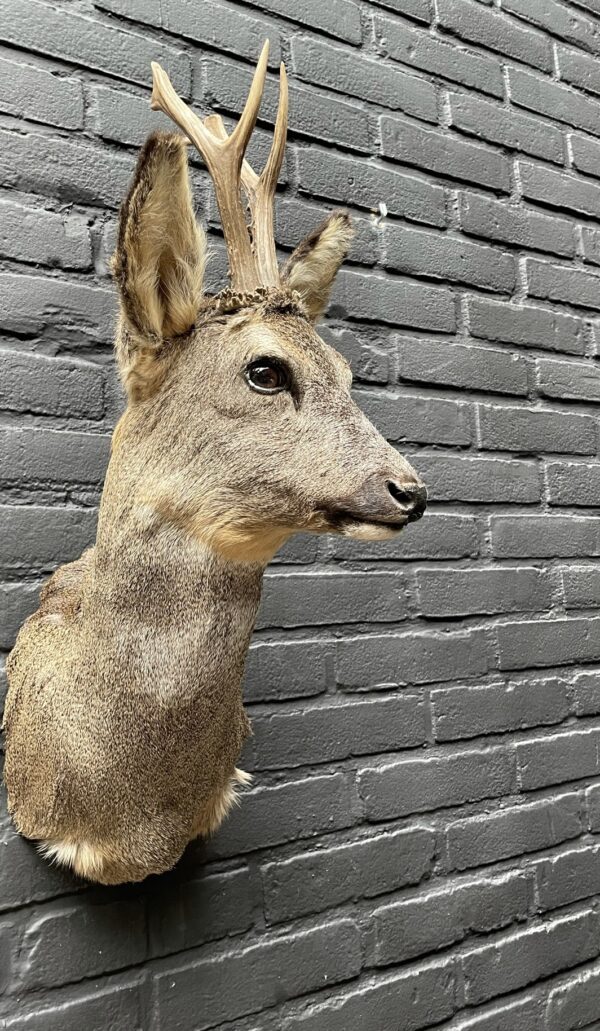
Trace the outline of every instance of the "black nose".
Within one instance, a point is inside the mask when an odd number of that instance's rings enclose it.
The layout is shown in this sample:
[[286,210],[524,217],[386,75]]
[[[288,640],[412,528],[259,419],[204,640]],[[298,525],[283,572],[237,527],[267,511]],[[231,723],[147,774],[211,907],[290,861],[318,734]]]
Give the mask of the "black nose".
[[415,478],[390,480],[389,476],[378,472],[370,475],[355,493],[337,501],[330,509],[332,517],[339,519],[350,518],[354,520],[373,522],[400,528],[408,521],[414,521],[422,516],[426,506],[427,494],[426,488]]
[[409,522],[419,520],[425,512],[427,500],[427,491],[425,485],[413,484],[401,484],[390,480],[386,483],[389,493],[407,516]]

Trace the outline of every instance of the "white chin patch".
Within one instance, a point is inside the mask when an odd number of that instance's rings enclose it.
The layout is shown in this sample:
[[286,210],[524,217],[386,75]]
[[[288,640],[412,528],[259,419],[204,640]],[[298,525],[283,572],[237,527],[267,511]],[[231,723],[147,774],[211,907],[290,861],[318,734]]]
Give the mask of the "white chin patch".
[[357,521],[350,523],[344,524],[341,530],[341,534],[346,537],[357,540],[368,541],[381,541],[388,540],[397,536],[403,527],[401,526],[390,526],[374,523]]

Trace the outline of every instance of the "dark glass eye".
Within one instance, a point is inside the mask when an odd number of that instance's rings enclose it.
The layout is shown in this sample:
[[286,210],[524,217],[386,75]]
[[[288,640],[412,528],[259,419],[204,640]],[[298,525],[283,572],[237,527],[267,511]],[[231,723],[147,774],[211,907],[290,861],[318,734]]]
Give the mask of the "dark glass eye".
[[285,367],[272,359],[260,359],[251,363],[246,369],[245,377],[250,387],[258,392],[266,394],[275,394],[288,388],[289,378]]

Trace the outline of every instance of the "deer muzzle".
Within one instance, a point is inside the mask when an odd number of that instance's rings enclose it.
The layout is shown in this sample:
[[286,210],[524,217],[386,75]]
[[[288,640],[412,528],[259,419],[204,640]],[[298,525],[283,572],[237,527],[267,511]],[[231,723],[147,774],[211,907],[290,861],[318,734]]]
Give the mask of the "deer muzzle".
[[426,509],[427,489],[419,480],[394,478],[380,473],[370,475],[353,495],[341,500],[333,506],[332,513],[337,522],[364,522],[399,529],[408,523],[420,519]]

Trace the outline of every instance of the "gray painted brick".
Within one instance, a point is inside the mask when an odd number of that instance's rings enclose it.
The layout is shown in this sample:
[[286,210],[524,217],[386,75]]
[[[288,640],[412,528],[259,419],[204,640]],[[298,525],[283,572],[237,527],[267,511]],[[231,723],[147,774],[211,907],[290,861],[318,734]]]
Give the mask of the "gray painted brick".
[[600,785],[595,784],[586,789],[584,796],[587,819],[585,827],[595,834],[600,828]]
[[560,208],[595,217],[600,216],[600,185],[592,183],[574,175],[531,163],[520,161],[518,167],[523,194],[527,198],[553,207]]
[[318,834],[352,826],[355,822],[353,785],[347,776],[339,772],[270,786],[259,787],[252,791],[244,793],[243,805],[235,810],[210,843],[210,854],[221,857],[251,851],[256,849],[312,837]]
[[431,12],[428,0],[376,0],[374,1],[382,6],[420,22],[429,23],[431,19]]
[[532,296],[588,308],[596,309],[600,284],[600,278],[597,274],[561,265],[556,265],[538,259],[528,258],[525,262],[528,292]]
[[501,1001],[492,1005],[479,1008],[475,1016],[458,1020],[451,1031],[545,1031],[543,1024],[543,1016],[540,1012],[539,1001],[535,993],[524,999],[520,998],[514,1002]]
[[225,937],[230,934],[247,930],[254,923],[253,906],[254,900],[249,868],[243,865],[234,869],[216,873],[208,873],[198,870],[196,876],[177,878],[175,885],[169,877],[157,883],[147,915],[148,923],[148,952],[153,958],[192,948],[209,941]]
[[[347,919],[272,939],[264,938],[258,943],[219,954],[201,955],[195,960],[155,974],[155,986],[159,1018],[163,1026],[199,1031],[282,1002],[287,999],[355,976],[360,968],[360,952],[357,926]],[[173,982],[180,989],[173,993]],[[231,990],[232,983],[236,985],[236,991]]]
[[0,884],[1,900],[0,905],[3,911],[23,906],[27,906],[33,902],[54,898],[73,892],[73,878],[67,871],[56,866],[50,867],[40,864],[37,852],[25,839],[13,833],[12,828],[6,827],[0,837],[0,843],[4,861],[0,869]]
[[529,73],[519,68],[509,68],[509,89],[511,101],[516,105],[567,124],[571,127],[583,129],[596,135],[600,134],[600,102],[585,97],[571,88]]
[[368,622],[374,618],[382,622],[403,620],[407,614],[406,584],[392,573],[377,573],[367,574],[323,570],[312,572],[297,571],[267,574],[264,584],[263,600],[257,623],[257,627],[280,626],[299,626],[353,622]]
[[253,746],[258,769],[275,769],[296,767],[359,755],[393,751],[425,744],[427,733],[423,700],[419,695],[402,693],[395,696],[340,703],[330,703],[301,709],[278,711],[269,716],[254,718],[253,723]]
[[334,288],[329,310],[333,317],[353,317],[387,323],[397,327],[401,325],[420,329],[452,332],[456,326],[454,297],[446,287],[431,286],[394,277],[364,274],[347,268],[338,274]]
[[502,684],[459,686],[436,689],[431,694],[435,739],[441,741],[460,740],[491,733],[496,733],[562,722],[569,715],[569,696],[566,683],[556,678]]
[[532,462],[500,459],[461,457],[442,455],[423,455],[418,458],[419,472],[430,486],[430,498],[435,501],[463,501],[475,503],[533,503],[540,500],[541,490],[538,471]]
[[375,937],[373,962],[378,966],[400,962],[459,942],[471,934],[489,933],[526,918],[528,913],[530,886],[525,876],[517,871],[497,878],[448,881],[448,887],[423,893],[418,897],[382,906],[374,911],[372,918]]
[[0,429],[0,453],[2,460],[0,479],[6,482],[47,483],[101,484],[104,476],[109,454],[110,438],[104,434],[90,434],[65,431],[44,430],[32,427],[20,429],[7,427]]
[[19,60],[10,60],[3,57],[0,61],[0,111],[22,118],[68,129],[77,129],[83,126],[84,107],[82,82],[77,79],[54,75],[47,70]]
[[371,344],[362,333],[322,326],[319,330],[319,334],[323,340],[342,354],[350,364],[355,381],[374,383],[387,383],[389,376],[389,357],[385,350],[377,344]]
[[600,597],[600,580],[599,576],[600,570],[593,566],[569,566],[562,569],[563,589],[566,609],[579,609],[597,606]]
[[454,632],[405,633],[381,636],[366,636],[340,641],[337,645],[337,679],[342,688],[358,690],[374,687],[395,687],[407,684],[418,684],[480,675],[488,671],[490,661],[486,639],[479,629]]
[[[571,132],[568,136],[572,164],[575,169],[588,175],[598,178],[600,177],[600,141],[594,140]],[[595,58],[593,63],[597,64]]]
[[575,1028],[581,1026],[581,1020],[585,1021],[589,1031],[595,1031],[594,1020],[597,1027],[598,1007],[598,993],[600,985],[600,970],[596,964],[593,968],[579,971],[578,976],[573,978],[567,983],[553,989],[548,994],[546,1009],[546,1026],[549,1031],[560,1031],[564,1027]]
[[500,558],[597,556],[600,552],[600,517],[573,517],[553,515],[538,515],[536,516],[494,516],[491,520],[491,537],[493,554]]
[[495,58],[479,53],[474,53],[447,43],[440,38],[401,22],[385,17],[375,17],[375,38],[382,52],[393,59],[426,72],[497,97],[503,97],[504,89],[500,64]]
[[546,38],[521,26],[498,11],[484,8],[479,4],[474,4],[469,0],[438,0],[437,8],[440,25],[446,30],[469,42],[484,46],[512,58],[546,71],[551,71],[553,67],[551,42]]
[[577,837],[581,832],[580,801],[577,794],[564,794],[552,799],[517,805],[492,813],[484,813],[458,820],[449,824],[446,832],[449,860],[452,868],[459,870],[469,869],[550,847]]
[[159,61],[167,70],[176,89],[188,95],[190,86],[190,67],[187,55],[172,47],[83,15],[33,0],[24,0],[16,7],[7,0],[0,0],[0,18],[3,24],[3,36],[5,40],[18,46],[65,59],[119,78],[148,85],[150,60]]
[[514,260],[511,255],[504,254],[485,245],[477,244],[462,237],[407,228],[395,225],[387,225],[384,229],[385,265],[395,271],[408,275],[424,276],[466,283],[501,293],[511,293],[515,285],[516,277]]
[[161,111],[153,111],[150,106],[150,96],[104,86],[91,86],[89,92],[91,102],[88,116],[90,125],[96,133],[106,139],[129,145],[141,146],[148,134],[155,130],[171,131],[174,125]]
[[397,342],[399,379],[403,381],[454,387],[461,389],[505,394],[526,395],[528,387],[527,365],[523,357],[503,351],[442,341],[400,337]]
[[510,190],[509,162],[506,156],[498,151],[463,139],[458,135],[425,128],[403,119],[383,115],[380,120],[381,132],[381,152],[384,157],[395,160],[435,173],[440,176],[476,183],[506,192]]
[[571,84],[594,94],[600,94],[600,77],[596,59],[577,50],[573,50],[559,45],[556,49],[558,66],[560,78]]
[[540,611],[551,608],[552,602],[552,583],[542,571],[533,567],[526,567],[511,569],[482,568],[461,570],[441,569],[419,569],[416,574],[419,604],[423,616],[434,617],[498,613],[516,611],[526,612]]
[[361,43],[361,22],[359,5],[351,0],[335,0],[325,5],[319,0],[302,0],[291,7],[286,0],[251,0],[253,6],[284,17],[304,25],[355,44]]
[[[516,205],[498,202],[474,193],[461,193],[459,197],[461,229],[466,233],[492,240],[559,255],[571,257],[575,254],[575,239],[572,223],[565,219],[556,218]],[[478,285],[486,286],[485,282]]]
[[125,194],[133,167],[133,158],[107,152],[100,149],[72,143],[68,140],[59,140],[33,133],[23,135],[2,130],[0,134],[0,183],[5,186],[54,198],[62,203],[73,203],[117,207]]
[[419,178],[399,172],[388,166],[371,164],[359,164],[353,159],[314,149],[301,148],[297,154],[299,184],[302,191],[339,202],[348,203],[371,210],[376,207],[378,198],[384,198],[389,213],[415,221],[437,226],[445,225],[444,193],[442,189]]
[[[346,148],[353,150],[371,152],[369,116],[364,108],[336,97],[327,96],[292,82],[289,88],[289,130],[310,138],[339,143]],[[242,108],[249,91],[252,79],[251,67],[215,59],[206,59],[203,63],[208,96],[213,106],[237,114]],[[266,83],[260,110],[260,117],[273,125],[275,121],[279,94],[278,78],[269,78]],[[435,101],[434,97],[432,118],[435,118]]]
[[100,419],[104,412],[104,382],[102,370],[92,363],[67,359],[51,358],[13,350],[0,350],[0,363],[2,370],[2,378],[0,382],[0,408],[18,412],[31,412],[54,415],[64,415],[95,420]]
[[514,755],[508,750],[498,748],[416,759],[406,759],[372,768],[362,768],[358,774],[358,790],[364,804],[367,819],[374,821],[387,820],[419,812],[460,805],[486,798],[492,798],[511,793],[515,782],[515,768]]
[[589,227],[582,227],[581,235],[582,239],[583,258],[585,262],[596,265],[600,265],[600,232]]
[[438,513],[428,511],[422,520],[410,526],[408,532],[403,532],[387,542],[363,542],[334,538],[332,542],[334,555],[338,557],[359,560],[434,559],[474,557],[478,554],[478,535],[475,520],[471,517]]
[[459,130],[491,143],[497,143],[512,149],[536,156],[559,164],[563,164],[564,150],[563,136],[559,129],[543,121],[499,104],[494,104],[466,93],[449,93],[450,124]]
[[600,372],[594,365],[575,362],[565,362],[546,359],[541,359],[537,361],[538,381],[538,388],[544,396],[568,400],[595,401],[600,401]]
[[581,731],[573,730],[527,741],[518,741],[515,746],[520,784],[523,791],[527,791],[597,775],[600,768],[600,755],[598,749],[600,741],[600,731],[595,729]]
[[529,666],[539,668],[568,665],[574,662],[587,662],[600,659],[600,619],[569,618],[544,621],[528,621],[502,624],[496,628],[500,669],[524,669]]
[[404,396],[388,393],[383,394],[364,391],[357,391],[355,395],[359,406],[387,439],[394,442],[410,440],[414,442],[468,445],[472,439],[469,412],[470,406],[443,399],[431,398],[418,398],[411,395]]
[[576,6],[585,10],[596,14],[600,14],[600,0],[573,0]]
[[12,333],[32,335],[42,333],[47,329],[80,339],[85,334],[97,341],[106,341],[113,333],[115,310],[115,299],[112,291],[85,283],[41,276],[3,271],[0,275],[0,327]]
[[600,504],[600,465],[590,465],[580,462],[548,462],[546,468],[546,475],[548,487],[548,500],[551,505],[562,506],[585,506],[590,505],[595,506]]
[[600,55],[600,35],[596,22],[579,12],[573,14],[566,8],[555,0],[503,0],[503,8],[537,27],[546,30],[562,39],[567,40],[596,55]]
[[332,995],[326,1002],[312,1006],[286,1019],[282,1026],[282,1031],[324,1031],[346,1031],[350,1028],[359,1028],[363,1031],[381,1031],[382,1027],[393,1027],[399,1012],[403,1014],[403,1031],[416,1031],[451,1017],[455,1009],[454,999],[457,987],[452,963],[445,959],[405,970],[378,981],[365,982],[361,985],[349,988],[342,994]]
[[600,712],[600,678],[596,672],[585,672],[576,675],[571,682],[570,689],[573,701],[573,709],[577,716],[596,715]]
[[[273,20],[249,15],[246,10],[236,9],[217,0],[205,0],[200,7],[185,0],[140,0],[133,7],[131,0],[94,0],[96,7],[164,29],[169,33],[189,39],[200,44],[205,44],[228,53],[232,51],[252,61],[256,61],[266,37],[270,38],[271,46],[269,60],[271,67],[277,67],[281,58],[279,29]],[[148,84],[148,76],[141,83]]]
[[475,948],[462,955],[461,964],[465,979],[466,998],[470,1004],[480,1003],[496,995],[512,991],[564,969],[585,962],[598,954],[598,916],[594,913],[582,913],[576,915],[559,918],[542,926],[519,931],[489,945]]
[[[33,915],[24,930],[20,946],[16,977],[21,989],[38,989],[93,976],[99,973],[132,965],[146,958],[146,937],[144,907],[139,900],[108,902],[96,913],[94,937],[89,935],[90,914],[87,899],[73,903],[65,901]],[[118,932],[124,919],[128,934]],[[69,949],[64,948],[65,941],[69,941]]]
[[430,872],[434,856],[435,838],[430,829],[418,828],[396,831],[299,854],[288,860],[267,863],[261,869],[266,902],[266,913],[269,924],[286,921],[361,897],[372,898],[419,882]]
[[95,542],[96,514],[94,510],[67,508],[47,508],[36,505],[0,505],[0,533],[6,542],[2,557],[2,565],[4,569],[46,570],[51,571],[62,562],[76,560],[85,549]]
[[0,255],[6,258],[64,268],[85,269],[91,265],[92,256],[89,231],[85,219],[61,216],[57,213],[0,199]]
[[525,408],[479,405],[481,447],[485,449],[530,452],[549,451],[591,454],[596,452],[597,423],[592,417],[545,410],[529,410]]
[[517,346],[532,347],[575,354],[583,354],[585,350],[585,340],[583,336],[583,323],[574,316],[529,304],[504,303],[477,297],[471,297],[467,299],[471,333],[476,337],[497,342],[513,343]]
[[295,37],[291,42],[291,52],[294,71],[303,80],[386,107],[432,122],[437,122],[437,101],[435,87],[424,79],[409,75],[392,65],[379,60],[370,60],[357,56],[355,52],[305,37]]
[[274,700],[280,698],[297,698],[317,695],[325,691],[327,686],[326,667],[328,659],[333,653],[333,646],[322,640],[272,642],[256,642],[251,646],[247,659],[244,686],[244,697],[250,702]]
[[109,986],[85,991],[74,996],[71,988],[71,998],[54,998],[52,1005],[37,1007],[25,1013],[22,1008],[20,1014],[6,1020],[6,1028],[12,1031],[33,1031],[42,1026],[49,1031],[79,1031],[83,1026],[88,1031],[106,1031],[108,1021],[112,1031],[128,1031],[141,1025],[143,1011],[142,1004],[141,979],[129,976]]
[[0,583],[0,593],[1,609],[3,618],[0,624],[0,647],[7,650],[12,648],[18,632],[25,619],[38,607],[40,582]]
[[537,886],[537,894],[541,910],[545,911],[560,907],[598,893],[600,889],[600,851],[596,846],[582,848],[572,848],[552,858],[534,864]]

